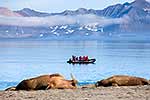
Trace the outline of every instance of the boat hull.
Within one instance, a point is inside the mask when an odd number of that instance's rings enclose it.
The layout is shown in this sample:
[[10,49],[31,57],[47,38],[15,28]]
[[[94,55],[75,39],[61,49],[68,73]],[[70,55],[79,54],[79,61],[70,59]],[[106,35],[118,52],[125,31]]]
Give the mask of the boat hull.
[[91,64],[89,63],[94,64],[96,60],[97,59],[90,59],[87,61],[73,61],[71,60],[67,61],[67,63],[72,64]]

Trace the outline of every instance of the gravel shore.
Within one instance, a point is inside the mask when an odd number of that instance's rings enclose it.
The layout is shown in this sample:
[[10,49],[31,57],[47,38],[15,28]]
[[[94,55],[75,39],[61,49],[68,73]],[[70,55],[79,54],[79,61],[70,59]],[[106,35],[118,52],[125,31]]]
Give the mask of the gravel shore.
[[70,90],[72,89],[65,89],[63,90],[59,89],[43,90],[33,91],[0,91],[0,100],[150,100],[150,85],[144,86],[128,86],[114,87],[100,87],[96,88],[90,85],[86,86],[79,87],[78,89]]

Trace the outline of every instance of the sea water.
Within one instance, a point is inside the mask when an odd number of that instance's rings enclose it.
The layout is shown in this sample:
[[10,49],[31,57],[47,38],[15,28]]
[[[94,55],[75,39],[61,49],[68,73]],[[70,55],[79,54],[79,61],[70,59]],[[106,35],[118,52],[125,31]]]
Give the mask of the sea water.
[[[94,83],[99,80],[118,74],[131,75],[142,77],[150,79],[150,41],[139,41],[141,42],[133,41],[109,41],[89,40],[81,41],[77,40],[73,41],[69,40],[70,41],[55,41],[33,40],[35,41],[29,40],[8,40],[10,41],[4,40],[6,41],[0,41],[0,90],[3,90],[8,87],[17,85],[21,80],[30,78],[45,74],[49,74],[58,73],[62,74],[67,79],[71,79],[70,74],[72,73],[77,80],[79,81],[79,85]],[[96,60],[95,64],[77,64],[73,65],[66,62],[72,55],[79,56],[89,56],[89,58],[95,58]]]

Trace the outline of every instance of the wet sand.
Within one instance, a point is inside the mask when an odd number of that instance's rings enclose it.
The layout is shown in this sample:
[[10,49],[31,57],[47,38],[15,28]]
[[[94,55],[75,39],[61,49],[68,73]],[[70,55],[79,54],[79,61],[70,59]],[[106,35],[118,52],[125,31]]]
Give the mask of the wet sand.
[[63,89],[65,90],[57,89],[46,90],[30,91],[0,91],[0,100],[150,100],[150,85],[144,86],[128,86],[114,87],[100,87],[96,88],[91,85],[87,85],[89,86],[83,86],[73,90],[69,89]]

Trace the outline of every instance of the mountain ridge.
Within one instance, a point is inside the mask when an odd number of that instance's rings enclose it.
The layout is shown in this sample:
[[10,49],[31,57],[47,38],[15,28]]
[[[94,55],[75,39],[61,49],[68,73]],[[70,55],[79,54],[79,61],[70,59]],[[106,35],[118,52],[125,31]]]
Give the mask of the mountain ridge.
[[[101,10],[88,9],[84,8],[80,8],[76,10],[66,10],[62,12],[58,13],[52,13],[42,12],[36,11],[32,9],[28,8],[23,8],[22,10],[14,11],[10,12],[10,13],[14,12],[15,14],[13,15],[18,14],[19,17],[20,15],[26,17],[45,17],[55,15],[64,15],[62,16],[69,15],[77,15],[92,14],[100,16],[109,17],[116,18],[121,17],[131,12],[129,11],[133,9],[136,10],[134,9],[138,10],[136,9],[143,11],[145,10],[150,11],[150,3],[145,0],[136,0],[130,3],[127,2],[123,4],[117,4],[109,6]],[[12,11],[7,8],[3,7],[0,7],[0,10],[3,10],[5,8],[5,10]],[[1,15],[3,13],[1,12],[0,12]]]
[[22,15],[14,12],[9,9],[5,7],[0,7],[0,15],[13,17],[15,16],[20,17],[22,17]]
[[[76,10],[66,10],[62,12],[58,13],[46,13],[40,12],[27,8],[21,9],[23,10],[15,11],[15,12],[25,15],[25,17],[31,17],[29,16],[34,17],[32,16],[41,17],[55,15],[77,15],[82,14],[80,15],[87,14],[96,14],[94,15],[109,17],[116,18],[124,16],[124,15],[129,13],[131,9],[137,9],[142,10],[144,8],[150,9],[150,3],[145,0],[136,0],[130,3],[127,2],[123,4],[117,4],[109,6],[101,10],[88,9],[84,8],[80,8]],[[27,14],[28,12],[30,13],[34,13],[30,15]]]
[[[80,8],[76,10],[66,10],[62,12],[58,13],[50,13],[40,12],[27,8],[21,9],[23,10],[13,11],[13,12],[8,9],[5,11],[12,13],[13,16],[20,17],[26,20],[25,23],[29,21],[33,20],[33,23],[37,24],[35,21],[38,20],[38,24],[39,24],[43,23],[42,25],[45,25],[44,26],[32,26],[32,21],[30,26],[19,26],[14,22],[14,26],[12,25],[1,25],[0,23],[0,38],[18,38],[39,37],[58,37],[63,36],[67,37],[76,36],[94,36],[92,35],[99,36],[106,34],[104,35],[111,33],[135,33],[150,32],[150,3],[145,0],[136,0],[130,3],[127,2],[123,4],[118,4],[109,6],[101,10],[97,10],[91,9]],[[60,25],[52,25],[54,26],[47,25],[48,21],[47,20],[54,21],[53,23],[58,23],[57,20],[58,20],[62,21]],[[78,23],[73,21],[79,20],[80,18],[80,21],[84,22],[84,25]],[[86,23],[92,21],[90,20],[95,20],[95,21],[88,25]],[[5,14],[5,16],[9,16],[10,18],[10,14]],[[69,23],[67,24],[62,24],[64,23]],[[0,13],[1,15],[4,13]],[[84,21],[88,21],[85,23]],[[22,23],[19,24],[23,25]],[[43,24],[46,23],[47,27],[45,24]],[[29,18],[29,20],[26,19]],[[87,18],[87,20],[84,19]],[[14,15],[17,14],[19,15]]]

